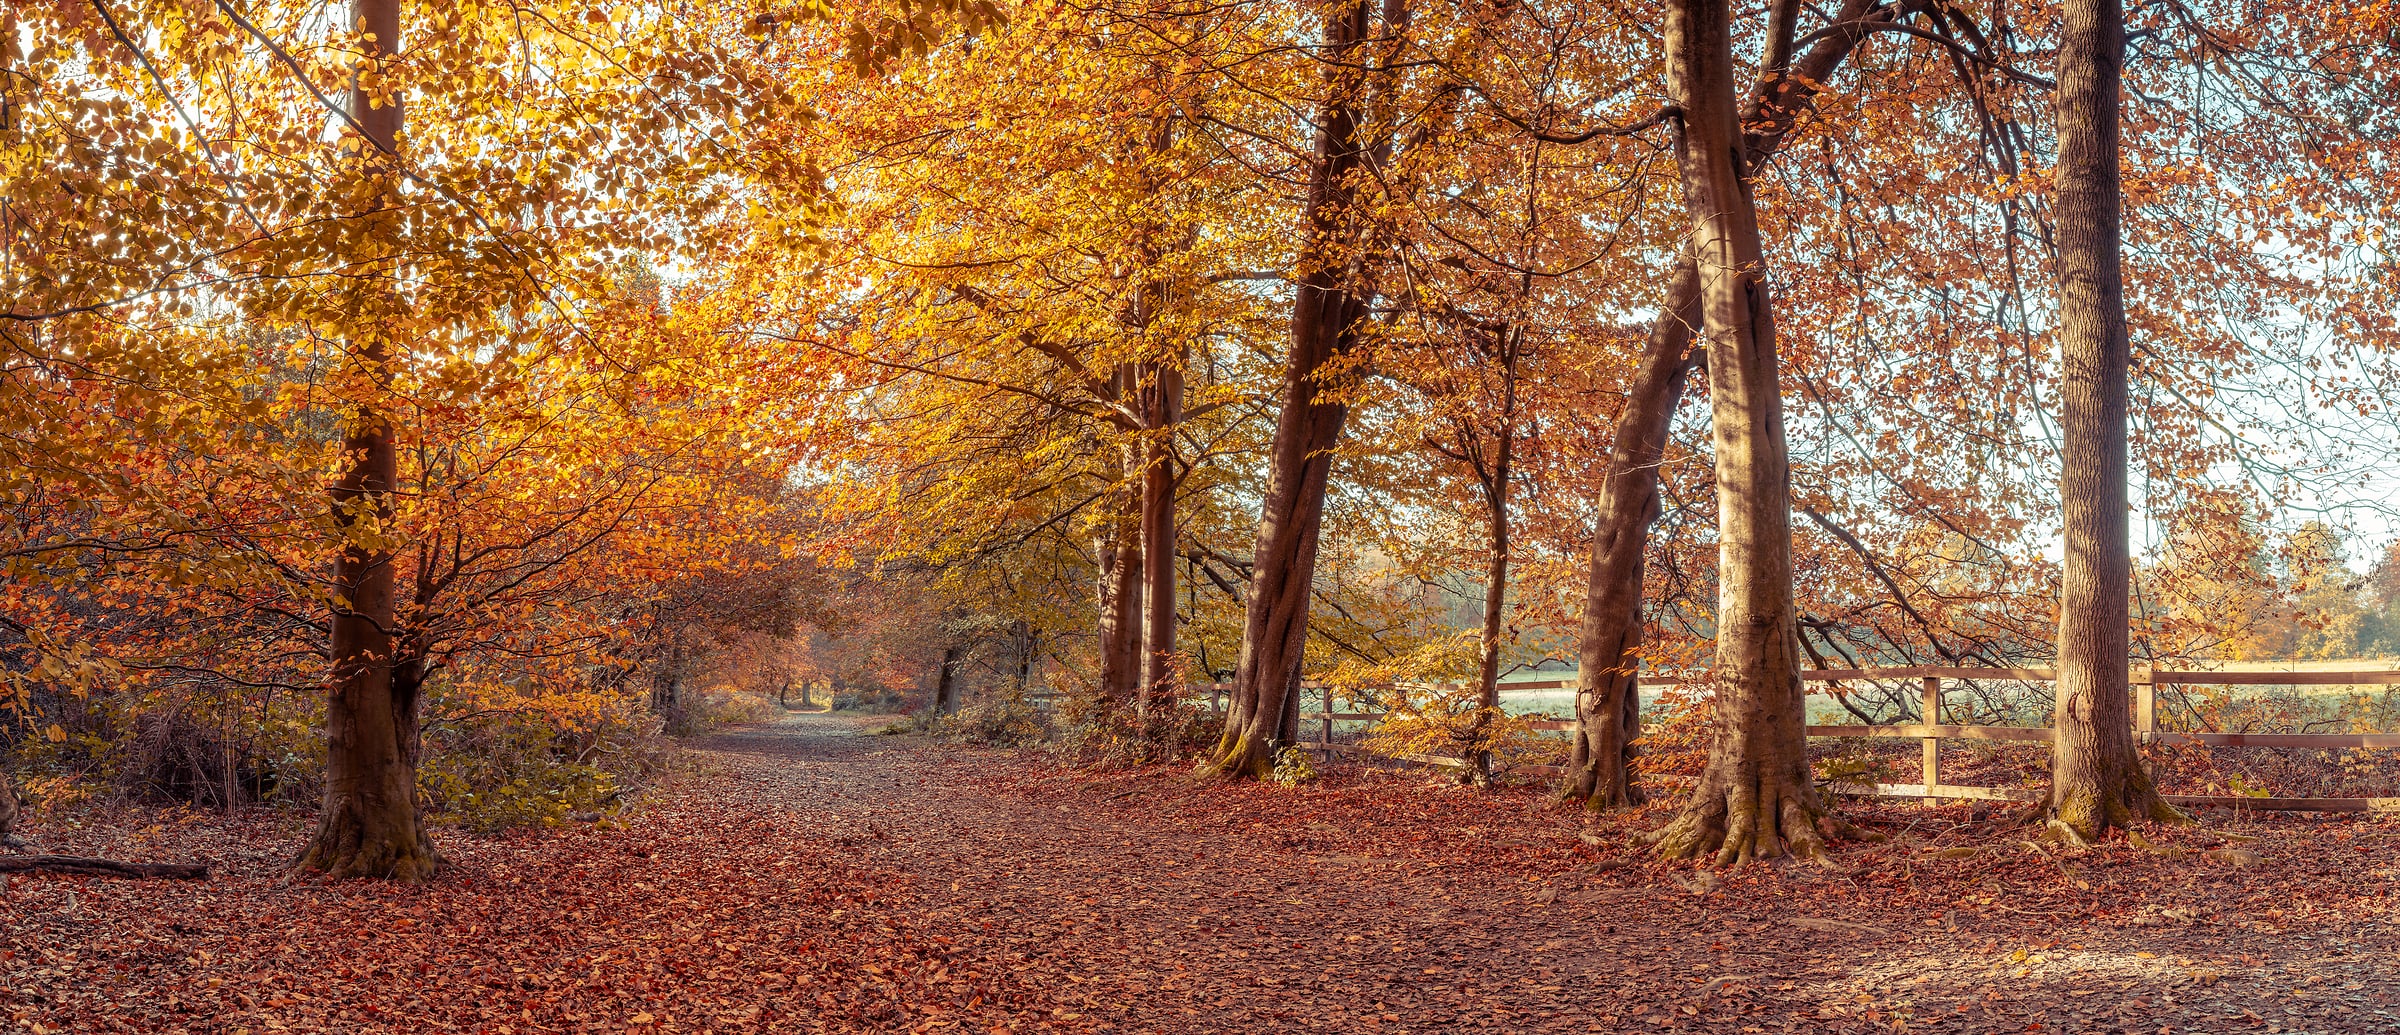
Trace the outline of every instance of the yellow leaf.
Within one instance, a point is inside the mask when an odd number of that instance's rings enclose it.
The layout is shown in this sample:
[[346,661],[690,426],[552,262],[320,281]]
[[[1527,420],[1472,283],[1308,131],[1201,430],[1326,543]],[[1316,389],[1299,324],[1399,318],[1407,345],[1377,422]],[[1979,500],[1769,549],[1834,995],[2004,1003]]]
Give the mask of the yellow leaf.
[[53,742],[62,742],[68,738],[66,732],[61,725],[54,724],[48,727],[46,734],[49,740]]

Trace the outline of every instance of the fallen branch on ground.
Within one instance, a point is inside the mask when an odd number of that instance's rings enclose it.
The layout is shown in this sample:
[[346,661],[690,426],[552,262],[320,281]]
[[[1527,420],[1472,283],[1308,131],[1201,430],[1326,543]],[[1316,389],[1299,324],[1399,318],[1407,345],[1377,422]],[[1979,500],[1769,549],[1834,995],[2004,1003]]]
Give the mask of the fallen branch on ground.
[[44,872],[73,875],[116,877],[139,879],[206,879],[209,868],[204,864],[150,863],[126,862],[101,858],[47,855],[0,856],[0,874],[24,872]]

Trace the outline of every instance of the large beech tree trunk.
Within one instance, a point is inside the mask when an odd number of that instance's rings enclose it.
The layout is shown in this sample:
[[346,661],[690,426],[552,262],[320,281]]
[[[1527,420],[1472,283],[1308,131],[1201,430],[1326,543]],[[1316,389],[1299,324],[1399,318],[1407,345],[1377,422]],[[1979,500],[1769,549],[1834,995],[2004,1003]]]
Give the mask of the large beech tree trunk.
[[1136,445],[1123,446],[1120,486],[1113,490],[1111,539],[1103,551],[1104,562],[1100,636],[1100,690],[1113,707],[1132,703],[1141,677],[1143,576],[1145,567],[1142,528],[1141,453]]
[[1142,482],[1141,521],[1143,543],[1143,594],[1145,605],[1145,656],[1137,712],[1147,718],[1153,696],[1173,694],[1177,629],[1175,549],[1177,534],[1175,508],[1176,480],[1168,437],[1180,419],[1183,374],[1179,360],[1152,364],[1144,386],[1144,419],[1151,432]]
[[[1560,788],[1563,796],[1596,808],[1636,803],[1642,798],[1629,767],[1638,730],[1638,666],[1632,652],[1639,644],[1641,587],[1649,529],[1658,514],[1658,459],[1690,368],[1705,354],[1689,350],[1692,335],[1701,324],[1699,279],[1687,259],[1674,275],[1619,422],[1595,528],[1594,559],[1582,632],[1580,670],[1584,685],[1577,698],[1577,727],[1570,770]],[[1874,0],[1847,0],[1805,53],[1786,66],[1795,38],[1796,2],[1782,0],[1776,7],[1775,41],[1743,120],[1743,164],[1753,174],[1774,154],[1793,125],[1860,42],[1913,9]]]
[[1638,658],[1645,556],[1650,528],[1660,512],[1659,473],[1672,420],[1696,355],[1690,347],[1701,320],[1699,274],[1687,260],[1676,269],[1661,316],[1654,323],[1618,421],[1595,523],[1591,570],[1582,628],[1572,759],[1561,787],[1562,796],[1596,808],[1639,804],[1643,798],[1632,776],[1632,748],[1639,729]]
[[2128,680],[2130,555],[2127,488],[2127,441],[2129,341],[2122,300],[2119,147],[2120,81],[2125,42],[2120,0],[2071,0],[2064,6],[2056,97],[2059,155],[2055,176],[2058,258],[2064,556],[2050,814],[2077,837],[2091,839],[2140,819],[2173,821],[2183,817],[2158,795],[2138,757],[2132,735]]
[[[1271,773],[1275,750],[1297,739],[1298,692],[1327,481],[1349,408],[1327,379],[1344,374],[1339,367],[1357,344],[1369,301],[1361,272],[1354,206],[1368,149],[1360,108],[1364,90],[1364,45],[1369,37],[1371,7],[1363,0],[1338,0],[1328,5],[1325,30],[1328,90],[1320,118],[1305,202],[1291,338],[1285,364],[1278,421],[1270,448],[1269,490],[1264,500],[1245,615],[1243,643],[1224,731],[1211,766],[1225,775],[1263,777]],[[1385,21],[1398,25],[1397,5]]]
[[[350,351],[363,396],[350,418],[343,442],[347,467],[330,489],[334,520],[349,538],[334,562],[333,582],[340,599],[332,617],[329,651],[332,677],[326,720],[328,747],[325,794],[316,831],[296,867],[337,877],[362,876],[418,881],[430,876],[439,862],[418,816],[413,758],[415,686],[398,687],[393,670],[395,614],[392,552],[384,543],[392,516],[391,494],[397,484],[397,440],[388,415],[368,399],[389,377],[392,343],[379,326],[390,309],[388,265],[379,262],[374,281],[357,289],[354,315],[359,334]],[[393,194],[402,113],[397,103],[379,105],[354,81],[349,106],[365,136],[360,157],[379,203]],[[366,34],[365,61],[377,65],[398,54],[400,0],[355,0],[351,18]],[[377,236],[392,232],[396,214],[373,208],[361,215]],[[403,691],[411,714],[401,715]]]
[[1816,795],[1805,750],[1804,707],[1792,590],[1788,461],[1781,410],[1778,364],[1759,232],[1736,109],[1727,0],[1672,0],[1665,24],[1668,94],[1680,111],[1679,161],[1690,215],[1708,354],[1720,525],[1715,704],[1717,723],[1707,763],[1687,810],[1659,835],[1664,852],[1673,858],[1712,853],[1721,866],[1791,854],[1812,858],[1824,854],[1819,819],[1830,817]]

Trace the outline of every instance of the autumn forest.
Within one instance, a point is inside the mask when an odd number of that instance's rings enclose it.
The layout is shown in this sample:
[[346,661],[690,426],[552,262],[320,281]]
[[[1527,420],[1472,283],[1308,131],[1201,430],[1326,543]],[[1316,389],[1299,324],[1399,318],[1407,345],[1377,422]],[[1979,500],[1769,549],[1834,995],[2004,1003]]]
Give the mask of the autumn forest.
[[0,1032],[458,1031],[2392,1031],[2400,938],[2400,271],[2386,243],[2400,189],[2400,5],[2279,0],[1450,0],[641,2],[0,0],[0,916]]

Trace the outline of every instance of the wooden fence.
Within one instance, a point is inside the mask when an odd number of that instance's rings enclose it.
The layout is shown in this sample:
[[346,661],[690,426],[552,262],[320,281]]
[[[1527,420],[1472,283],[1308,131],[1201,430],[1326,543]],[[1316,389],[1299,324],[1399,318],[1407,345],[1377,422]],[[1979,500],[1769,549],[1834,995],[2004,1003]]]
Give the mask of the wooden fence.
[[[2400,749],[2400,733],[2260,734],[2163,731],[2157,722],[2157,689],[2168,685],[2221,686],[2400,685],[2400,671],[2224,672],[2135,669],[2132,673],[2134,733],[2140,743],[2319,749]],[[2040,795],[2031,789],[1944,784],[1941,779],[1940,744],[1944,739],[2051,744],[2053,728],[1919,723],[1899,725],[1809,725],[1806,734],[1816,738],[1895,738],[1921,741],[1922,783],[1878,785],[1855,792],[1878,796],[1923,799],[1929,804],[1943,798],[2032,801]],[[1801,676],[1809,694],[1838,693],[1841,683],[1859,681],[1914,681],[1919,687],[1921,715],[1938,719],[1945,681],[1993,680],[2019,682],[2051,682],[2057,675],[2051,668],[1898,667],[1802,671]],[[2185,805],[2304,811],[2400,812],[2400,798],[2293,798],[2228,795],[2168,795],[2169,802]],[[1302,722],[1316,724],[1317,741],[1299,747],[1328,754],[1356,753],[1358,747],[1334,741],[1336,721],[1380,722],[1387,712],[1338,712],[1334,686],[1304,682],[1301,689],[1322,694],[1321,708],[1301,713]],[[1231,683],[1191,684],[1191,691],[1208,693],[1212,710],[1223,711]],[[1578,679],[1506,683],[1510,691],[1578,688]],[[1531,729],[1554,732],[1573,731],[1573,721],[1537,718],[1526,723]],[[1403,755],[1402,760],[1442,766],[1465,766],[1463,759],[1428,755]],[[1643,676],[1644,686],[1682,685],[1704,676]],[[1561,766],[1525,765],[1516,771],[1550,775],[1564,774]],[[1458,689],[1464,684],[1444,684],[1436,689]]]

